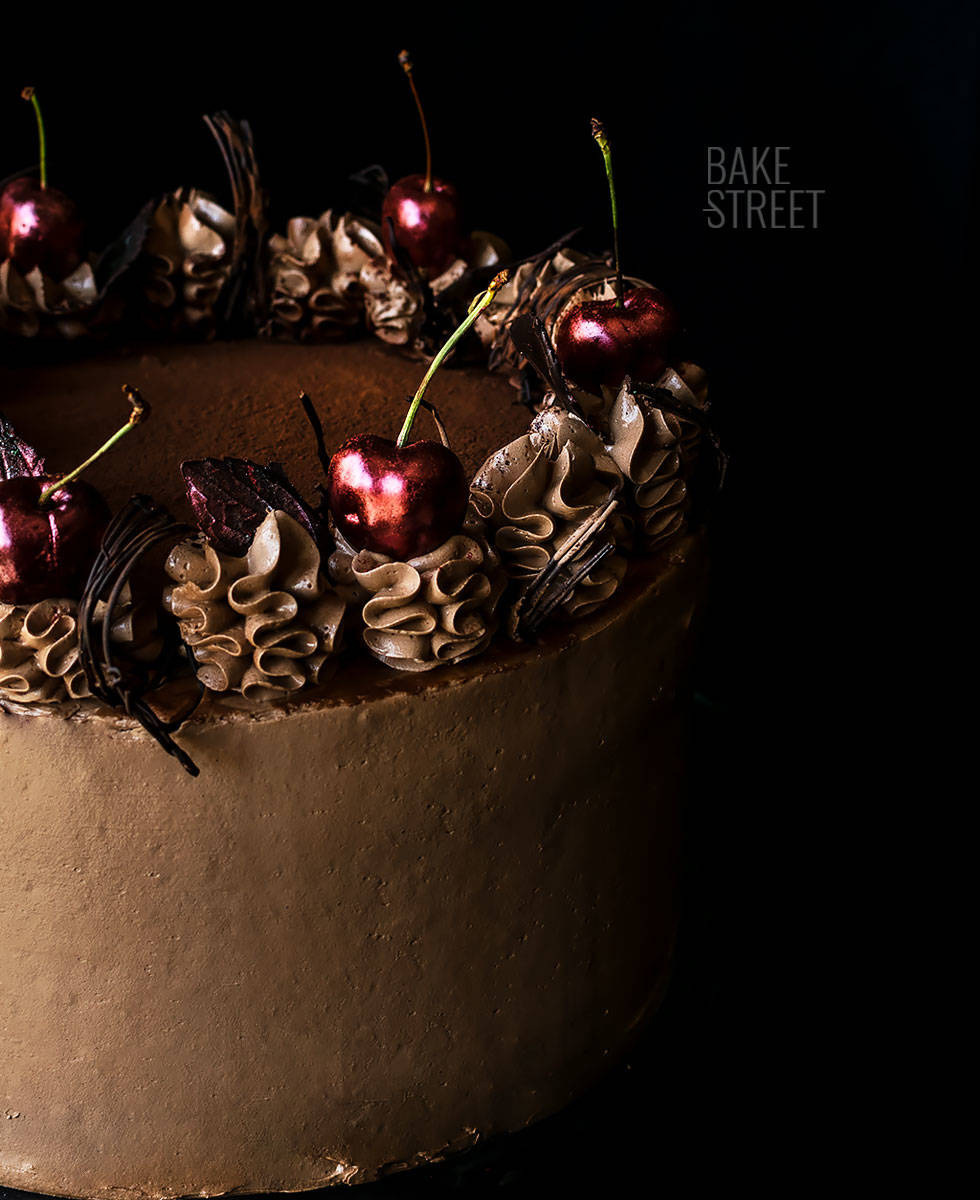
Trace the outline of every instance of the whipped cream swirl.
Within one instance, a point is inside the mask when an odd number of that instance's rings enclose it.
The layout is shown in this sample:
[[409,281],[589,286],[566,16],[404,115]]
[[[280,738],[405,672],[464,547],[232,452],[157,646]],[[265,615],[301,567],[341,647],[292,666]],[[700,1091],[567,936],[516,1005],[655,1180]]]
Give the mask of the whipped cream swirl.
[[320,683],[327,677],[340,646],[345,604],[329,585],[321,569],[320,552],[310,535],[287,513],[270,511],[256,532],[246,555],[242,559],[219,553],[207,542],[183,541],[169,555],[165,570],[176,583],[165,590],[164,605],[179,621],[181,634],[198,664],[197,675],[204,686],[215,692],[235,691],[254,701],[282,700],[305,686]]

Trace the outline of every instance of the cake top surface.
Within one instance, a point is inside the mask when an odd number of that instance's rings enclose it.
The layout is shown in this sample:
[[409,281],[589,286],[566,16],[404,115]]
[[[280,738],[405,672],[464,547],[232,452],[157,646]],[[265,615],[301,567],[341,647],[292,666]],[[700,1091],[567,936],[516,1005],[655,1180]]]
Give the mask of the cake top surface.
[[[310,346],[260,340],[230,342],[151,344],[49,365],[0,367],[0,408],[54,470],[68,470],[78,459],[79,448],[96,445],[117,427],[126,410],[119,390],[125,382],[139,388],[152,408],[152,417],[118,453],[102,458],[87,476],[116,510],[136,491],[149,492],[182,520],[191,519],[179,462],[213,455],[282,462],[300,493],[311,497],[323,479],[311,429],[298,400],[301,390],[311,397],[323,425],[326,444],[332,451],[354,432],[372,432],[394,439],[425,367],[378,342],[367,340]],[[492,451],[526,431],[530,414],[503,376],[490,374],[482,367],[455,367],[438,372],[429,392],[469,478]],[[413,432],[418,438],[435,436],[427,417],[422,413]]]

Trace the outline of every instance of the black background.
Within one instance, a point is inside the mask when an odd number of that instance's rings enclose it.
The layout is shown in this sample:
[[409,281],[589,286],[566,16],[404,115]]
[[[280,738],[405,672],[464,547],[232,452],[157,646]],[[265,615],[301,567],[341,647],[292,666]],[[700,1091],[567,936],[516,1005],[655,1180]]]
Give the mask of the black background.
[[[628,1070],[531,1148],[512,1151],[508,1170],[481,1168],[463,1180],[464,1191],[593,1181],[599,1194],[626,1195],[633,1167],[649,1182],[703,1177],[773,1183],[813,1177],[860,1137],[863,1054],[847,1049],[863,1032],[838,901],[841,869],[832,857],[861,798],[854,771],[840,768],[852,745],[851,706],[860,673],[861,614],[876,533],[872,523],[882,414],[904,421],[900,377],[927,343],[952,354],[956,333],[944,310],[972,244],[968,221],[975,184],[975,23],[966,4],[894,4],[773,11],[701,1],[637,6],[608,3],[555,13],[530,5],[325,9],[314,16],[273,8],[260,18],[201,10],[146,13],[155,30],[116,54],[87,30],[73,51],[24,60],[31,77],[8,77],[0,177],[35,160],[32,118],[15,96],[24,82],[37,85],[48,124],[50,178],[91,212],[93,230],[108,240],[150,195],[186,182],[226,196],[222,165],[199,115],[223,108],[251,122],[275,228],[335,204],[348,174],[377,161],[394,177],[423,169],[421,136],[396,51],[409,47],[433,138],[435,171],[457,182],[474,226],[499,232],[521,255],[580,225],[584,247],[610,245],[606,186],[588,118],[601,115],[614,142],[625,268],[667,290],[685,316],[692,356],[709,370],[715,417],[732,460],[728,484],[714,522],[715,589],[700,662],[696,786],[689,813],[686,912],[677,977],[664,1012]],[[709,229],[706,214],[706,146],[787,146],[791,186],[824,189],[815,230]]]

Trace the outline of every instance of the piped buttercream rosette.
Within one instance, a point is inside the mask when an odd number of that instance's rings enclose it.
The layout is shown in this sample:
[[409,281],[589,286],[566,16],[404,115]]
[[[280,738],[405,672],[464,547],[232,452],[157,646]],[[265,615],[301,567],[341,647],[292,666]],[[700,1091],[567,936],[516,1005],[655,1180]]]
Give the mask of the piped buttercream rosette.
[[424,357],[429,353],[424,335],[428,302],[439,304],[473,267],[493,267],[507,254],[506,246],[491,234],[476,232],[470,236],[469,261],[457,258],[437,277],[427,282],[404,271],[386,256],[378,224],[365,218],[327,210],[319,218],[295,217],[288,222],[285,234],[274,234],[267,243],[269,306],[263,332],[271,336],[303,341],[324,341],[347,337],[363,329],[385,342]]
[[609,453],[624,476],[626,493],[634,516],[638,548],[651,551],[665,544],[685,527],[690,505],[690,482],[697,461],[702,431],[696,415],[705,411],[707,391],[705,372],[692,364],[681,363],[676,369],[668,368],[652,388],[638,388],[627,377],[616,396],[608,415]]
[[340,648],[345,608],[344,600],[333,590],[321,569],[321,554],[312,537],[298,522],[282,511],[270,511],[258,528],[244,557],[237,558],[219,552],[206,540],[181,541],[169,554],[165,570],[174,583],[165,591],[164,606],[177,618],[182,636],[196,662],[198,680],[213,692],[236,692],[253,701],[283,700],[305,687],[323,682],[328,677]]
[[473,506],[486,523],[509,576],[516,581],[526,597],[547,581],[554,594],[547,608],[559,604],[568,615],[583,616],[611,597],[625,576],[626,560],[616,551],[629,534],[618,508],[623,482],[621,471],[599,438],[581,418],[554,404],[533,419],[529,432],[491,455],[472,481],[471,494]]
[[66,339],[73,339],[87,332],[96,315],[100,299],[92,262],[84,261],[66,278],[58,280],[44,274],[38,266],[22,275],[11,259],[0,262],[0,329],[20,337],[34,337],[45,331]]
[[140,264],[142,290],[151,323],[177,333],[210,334],[216,327],[218,300],[230,277],[236,226],[235,217],[208,194],[196,189],[180,189],[164,197],[153,211]]
[[370,653],[385,665],[400,671],[419,672],[469,659],[484,651],[498,627],[497,609],[507,578],[478,518],[471,512],[460,531],[429,552],[405,562],[368,550],[356,551],[341,538],[330,560],[330,574],[339,589],[358,605],[363,626],[361,639]]
[[[51,598],[29,605],[0,604],[0,700],[23,704],[46,704],[90,698],[91,693],[80,655],[77,601],[66,598]],[[115,647],[131,658],[152,658],[159,652],[160,644],[155,613],[145,604],[134,605],[127,585],[115,607],[109,638]],[[98,625],[104,621],[105,605],[100,604],[95,615]]]
[[338,215],[329,209],[317,219],[296,216],[287,223],[286,235],[274,234],[268,244],[269,315],[262,331],[270,335],[303,341],[331,340],[350,336],[364,325],[365,288],[361,272],[383,252],[375,231],[348,213]]

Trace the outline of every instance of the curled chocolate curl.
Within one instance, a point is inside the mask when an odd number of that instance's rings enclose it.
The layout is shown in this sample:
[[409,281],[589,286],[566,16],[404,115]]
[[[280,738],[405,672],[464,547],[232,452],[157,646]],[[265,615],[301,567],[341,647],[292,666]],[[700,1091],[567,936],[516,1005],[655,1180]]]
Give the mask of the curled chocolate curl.
[[[621,471],[596,434],[578,417],[555,404],[534,418],[529,432],[492,454],[471,482],[472,505],[487,524],[508,575],[518,582],[525,594],[518,608],[529,612],[528,596],[548,584],[559,599],[548,603],[544,615],[559,603],[568,615],[582,616],[604,602],[617,589],[625,572],[625,562],[613,550],[626,539],[628,530],[619,512],[619,497],[623,484]],[[591,562],[600,541],[610,546]],[[578,569],[584,562],[590,566],[583,574]]]
[[[568,405],[568,398],[547,378],[543,385],[527,368],[528,361],[522,339],[511,334],[519,325],[531,319],[538,321],[552,344],[559,324],[571,308],[587,300],[606,300],[615,297],[616,273],[609,260],[587,256],[565,244],[579,231],[574,231],[534,258],[520,265],[489,307],[482,314],[475,327],[488,350],[488,368],[506,374],[512,385],[522,390],[531,406],[539,410],[543,408],[549,391],[556,391],[563,404]],[[571,393],[575,406],[591,418],[601,420],[604,401],[584,389],[572,388]],[[648,287],[652,285],[637,277],[629,276],[624,279],[626,287]]]
[[[620,388],[609,414],[609,452],[627,481],[626,491],[635,514],[638,547],[652,552],[686,527],[690,508],[690,484],[698,459],[706,410],[706,388],[704,372],[690,364],[681,364],[678,369],[668,368],[653,388],[636,388],[628,377]],[[687,373],[689,384],[681,372]]]
[[248,122],[235,120],[224,110],[204,118],[205,124],[215,139],[228,175],[233,199],[234,229],[231,245],[227,284],[221,296],[218,308],[218,322],[224,331],[255,333],[257,317],[264,309],[265,284],[261,262],[267,227],[267,196],[262,188],[252,133]]
[[132,573],[146,554],[162,542],[191,533],[190,527],[178,524],[168,512],[145,495],[135,495],[110,523],[77,608],[80,657],[91,693],[102,702],[135,718],[152,737],[192,775],[200,774],[196,764],[171,736],[195,709],[202,693],[170,719],[163,719],[146,700],[146,696],[161,689],[171,677],[174,660],[181,646],[172,625],[161,625],[161,649],[148,661],[141,655],[118,661],[111,633]]
[[460,532],[429,553],[402,563],[366,549],[356,553],[340,539],[329,566],[337,585],[360,604],[363,624],[362,639],[371,654],[390,668],[417,673],[472,658],[485,650],[498,626],[496,610],[507,581],[497,557],[486,540],[481,522],[471,517]]
[[[31,606],[0,605],[0,699],[22,703],[42,704],[88,698],[92,695],[80,654],[78,605],[73,599],[46,599]],[[110,642],[126,657],[153,658],[159,651],[161,643],[154,614],[144,605],[134,607],[129,590],[125,588],[114,611],[109,633]],[[98,607],[96,622],[100,627],[107,617],[105,604]]]
[[197,663],[197,680],[210,691],[238,693],[257,702],[283,700],[305,687],[325,681],[340,647],[345,605],[323,576],[319,548],[306,530],[284,511],[270,511],[256,532],[244,557],[237,558],[219,552],[206,540],[183,541],[173,548],[165,566],[173,583],[164,594],[164,606],[178,619],[181,635]]
[[518,266],[512,273],[507,283],[497,294],[493,303],[483,310],[474,328],[489,351],[488,365],[491,370],[504,372],[516,378],[521,366],[522,353],[511,343],[507,331],[514,318],[526,315],[540,316],[539,303],[549,287],[589,261],[585,254],[562,245],[551,248]]

